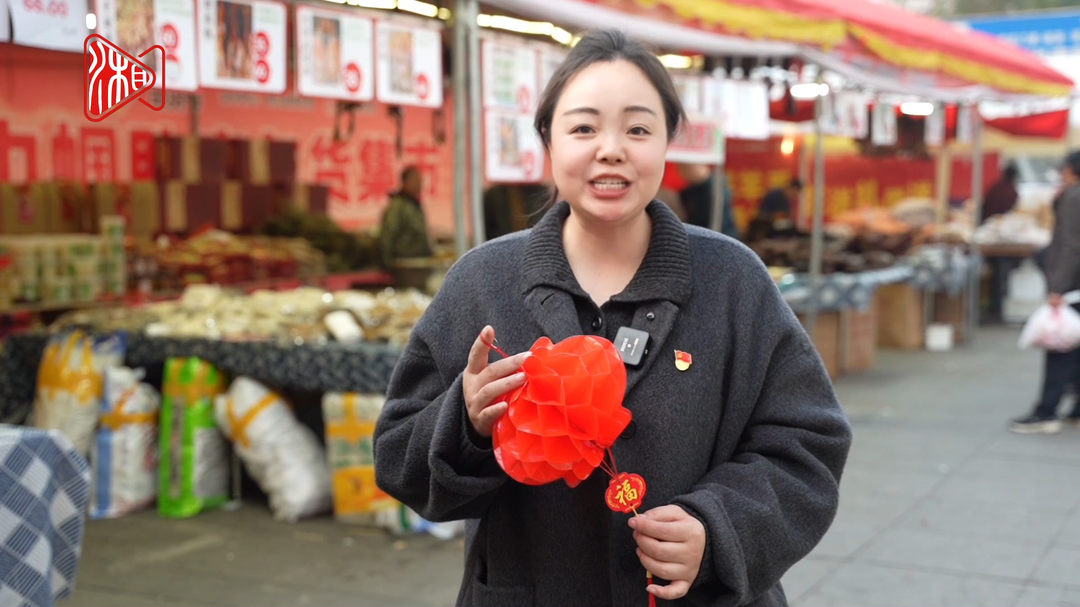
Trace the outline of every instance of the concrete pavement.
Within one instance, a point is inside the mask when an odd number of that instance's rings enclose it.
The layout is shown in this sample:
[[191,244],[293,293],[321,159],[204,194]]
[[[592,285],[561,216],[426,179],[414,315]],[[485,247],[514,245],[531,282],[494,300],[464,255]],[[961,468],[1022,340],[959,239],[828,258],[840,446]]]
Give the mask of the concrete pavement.
[[[1080,607],[1080,429],[1053,436],[1016,436],[1005,432],[1007,419],[1024,412],[1033,401],[1041,376],[1039,354],[1017,350],[1015,329],[983,329],[975,345],[948,354],[880,352],[876,371],[841,379],[836,387],[855,428],[855,443],[842,485],[841,507],[834,526],[816,550],[783,578],[790,601],[798,607],[888,607],[927,606]],[[393,538],[379,532],[336,524],[327,518],[290,525],[275,523],[260,506],[247,506],[239,512],[217,512],[182,521],[161,520],[152,512],[88,525],[76,595],[63,605],[78,607],[229,605],[453,605],[461,573],[461,541],[442,542],[430,537]]]

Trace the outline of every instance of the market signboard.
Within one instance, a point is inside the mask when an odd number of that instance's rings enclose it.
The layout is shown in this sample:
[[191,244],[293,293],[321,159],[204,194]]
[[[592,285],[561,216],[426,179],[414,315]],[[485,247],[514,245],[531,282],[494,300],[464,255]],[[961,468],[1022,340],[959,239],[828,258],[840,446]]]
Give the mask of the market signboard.
[[[98,24],[96,32],[136,58],[153,45],[161,45],[165,52],[165,86],[166,90],[195,91],[199,86],[196,45],[196,11],[195,0],[98,0],[97,9]],[[158,63],[161,59],[158,52],[152,52],[139,59],[160,74]],[[161,81],[155,81],[155,88],[161,88]]]
[[436,29],[417,27],[385,21],[378,21],[375,26],[377,46],[376,96],[380,102],[392,105],[405,105],[435,108],[443,106],[443,72],[441,35]]
[[200,33],[199,58],[199,82],[206,87],[250,92],[283,93],[286,89],[287,59],[287,9],[285,4],[261,0],[201,0],[198,16]]
[[56,51],[82,52],[85,40],[89,33],[86,26],[87,0],[9,0],[3,0],[10,11],[13,33],[12,41],[17,44]]
[[688,121],[683,123],[669,146],[666,158],[668,162],[713,165],[725,163],[726,145],[722,121],[700,116],[693,116]]
[[374,62],[374,22],[370,19],[346,13],[299,5],[296,9],[296,38],[298,45],[297,91],[303,96],[359,101],[371,101],[375,95]]
[[481,54],[485,143],[485,178],[494,183],[536,183],[542,179],[545,167],[545,156],[543,146],[533,127],[533,118],[538,101],[540,84],[539,65],[543,60],[542,51],[530,45],[484,37],[481,42]]
[[483,101],[485,109],[499,109],[523,113],[532,114],[538,101],[538,82],[537,71],[538,55],[536,50],[524,45],[506,44],[485,38],[481,42],[483,89]]

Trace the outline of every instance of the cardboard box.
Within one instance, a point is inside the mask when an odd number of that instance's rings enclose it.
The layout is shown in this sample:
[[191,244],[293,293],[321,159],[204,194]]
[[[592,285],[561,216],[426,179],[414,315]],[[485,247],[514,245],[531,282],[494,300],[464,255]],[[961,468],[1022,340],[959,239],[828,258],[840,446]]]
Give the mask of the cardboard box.
[[157,182],[151,181],[133,182],[130,187],[130,202],[128,206],[131,214],[128,230],[132,234],[139,236],[153,236],[162,231],[164,222],[162,195],[161,188]]
[[291,184],[296,181],[297,164],[296,163],[297,147],[295,142],[277,141],[270,141],[268,151],[269,161],[270,183]]
[[[842,366],[840,358],[840,312],[822,312],[818,314],[814,333],[811,337],[814,344],[825,365],[831,379],[836,379],[842,374]],[[807,320],[805,315],[799,314],[799,320],[805,325]]]
[[201,180],[200,151],[200,143],[198,137],[186,136],[184,137],[162,137],[157,140],[157,148],[156,155],[158,167],[157,176],[160,181],[180,181],[188,183],[195,183]]
[[0,185],[0,234],[43,234],[49,231],[51,223],[50,215],[55,205],[50,199],[50,192],[43,184],[19,185],[4,183]]
[[954,327],[954,343],[959,344],[964,343],[967,338],[965,320],[970,314],[967,308],[968,299],[962,295],[951,296],[946,293],[937,293],[934,300],[934,319],[936,323],[949,324]]
[[221,227],[226,230],[233,231],[238,231],[242,230],[244,226],[243,199],[243,191],[244,187],[242,183],[233,179],[222,184],[221,203]]
[[847,322],[846,335],[846,340],[841,367],[842,373],[858,372],[871,369],[875,366],[877,346],[877,331],[878,327],[875,308],[871,305],[866,311],[846,310],[841,313],[841,322]]
[[247,150],[248,157],[246,162],[241,161],[240,168],[248,172],[242,176],[242,180],[255,185],[266,185],[271,184],[270,143],[267,139],[250,141]]
[[923,349],[925,340],[925,303],[923,291],[904,284],[886,285],[876,290],[875,297],[878,335],[877,343],[880,348],[910,350]]

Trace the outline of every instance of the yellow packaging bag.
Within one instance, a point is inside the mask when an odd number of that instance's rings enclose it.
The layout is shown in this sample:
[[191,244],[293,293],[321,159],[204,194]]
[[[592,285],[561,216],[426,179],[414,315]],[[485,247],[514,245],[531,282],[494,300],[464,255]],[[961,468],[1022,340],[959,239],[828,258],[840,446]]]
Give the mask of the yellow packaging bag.
[[376,394],[338,393],[326,393],[322,401],[326,430],[327,453],[331,470],[335,518],[345,522],[376,525],[375,513],[395,509],[400,504],[376,486],[373,450],[373,438],[376,422],[385,400],[384,396]]

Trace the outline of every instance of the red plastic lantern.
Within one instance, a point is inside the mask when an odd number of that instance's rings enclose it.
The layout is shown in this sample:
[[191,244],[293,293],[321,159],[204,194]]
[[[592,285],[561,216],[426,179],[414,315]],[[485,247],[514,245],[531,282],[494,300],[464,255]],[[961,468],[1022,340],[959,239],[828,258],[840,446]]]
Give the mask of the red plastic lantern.
[[631,421],[631,412],[623,406],[626,387],[626,372],[622,359],[614,345],[606,339],[584,335],[569,338],[556,344],[546,337],[539,339],[531,349],[532,355],[522,364],[527,382],[507,397],[508,410],[496,423],[493,434],[494,454],[501,467],[515,480],[527,485],[544,485],[563,478],[570,487],[575,487],[601,465],[607,451]]

